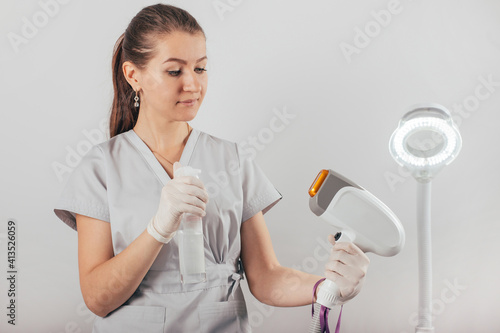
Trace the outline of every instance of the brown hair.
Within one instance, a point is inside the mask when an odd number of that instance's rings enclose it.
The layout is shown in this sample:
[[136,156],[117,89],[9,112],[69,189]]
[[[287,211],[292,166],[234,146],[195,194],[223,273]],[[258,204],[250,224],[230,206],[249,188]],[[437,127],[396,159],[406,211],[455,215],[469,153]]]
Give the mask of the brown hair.
[[184,10],[180,8],[169,5],[161,4],[157,4],[143,8],[131,21],[125,31],[118,39],[113,49],[112,70],[114,95],[110,118],[110,138],[127,131],[134,127],[138,119],[139,109],[134,106],[134,102],[135,92],[125,78],[122,68],[124,62],[129,61],[136,65],[139,69],[144,69],[149,61],[154,55],[156,37],[168,34],[177,31],[186,32],[192,34],[200,33],[204,34],[203,30],[194,17]]

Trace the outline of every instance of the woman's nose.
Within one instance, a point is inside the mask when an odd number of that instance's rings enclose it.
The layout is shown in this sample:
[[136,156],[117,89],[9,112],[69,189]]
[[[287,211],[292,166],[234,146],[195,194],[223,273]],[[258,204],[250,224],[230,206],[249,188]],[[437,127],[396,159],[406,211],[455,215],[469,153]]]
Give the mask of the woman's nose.
[[191,73],[187,73],[184,75],[183,90],[186,91],[195,92],[199,92],[201,89],[201,84],[198,77],[197,76],[198,74],[194,72],[189,72]]

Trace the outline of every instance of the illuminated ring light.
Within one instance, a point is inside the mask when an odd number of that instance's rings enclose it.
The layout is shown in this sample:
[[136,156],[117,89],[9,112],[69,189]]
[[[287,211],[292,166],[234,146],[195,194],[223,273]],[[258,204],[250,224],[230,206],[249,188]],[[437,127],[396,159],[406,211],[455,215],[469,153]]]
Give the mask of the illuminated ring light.
[[[393,146],[397,155],[405,164],[420,167],[433,166],[443,163],[448,164],[453,160],[456,155],[456,151],[458,147],[457,142],[457,133],[445,120],[431,117],[426,117],[424,118],[418,118],[409,120],[401,126],[395,134],[393,141]],[[435,155],[427,157],[420,157],[413,154],[409,151],[406,143],[406,139],[416,132],[421,130],[434,131],[443,136],[445,140],[445,144],[439,153]]]
[[419,174],[418,178],[426,178],[431,177],[441,167],[452,162],[458,154],[461,148],[462,140],[457,128],[453,122],[450,113],[443,107],[436,104],[432,104],[414,108],[413,110],[405,114],[391,137],[389,146],[391,155],[400,165],[405,166],[411,170],[425,170],[427,175]]

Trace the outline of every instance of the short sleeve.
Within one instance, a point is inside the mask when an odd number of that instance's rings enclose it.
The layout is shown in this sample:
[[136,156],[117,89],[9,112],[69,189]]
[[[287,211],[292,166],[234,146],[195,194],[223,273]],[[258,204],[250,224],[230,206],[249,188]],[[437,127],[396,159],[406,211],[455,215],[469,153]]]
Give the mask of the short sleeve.
[[242,223],[252,217],[260,211],[264,214],[272,208],[282,197],[280,193],[273,185],[253,159],[251,158],[237,145],[238,155],[240,166],[240,171],[242,180],[243,198],[243,202]]
[[75,230],[76,230],[76,222],[75,213],[86,216],[109,222],[109,209],[107,197],[106,170],[104,154],[101,148],[96,145],[85,155],[69,177],[54,208],[54,212],[59,219]]

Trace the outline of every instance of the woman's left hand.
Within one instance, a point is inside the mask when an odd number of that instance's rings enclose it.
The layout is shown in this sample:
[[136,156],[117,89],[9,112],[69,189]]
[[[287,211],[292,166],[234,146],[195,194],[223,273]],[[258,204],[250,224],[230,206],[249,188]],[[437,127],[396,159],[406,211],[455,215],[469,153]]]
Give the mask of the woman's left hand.
[[362,288],[370,261],[368,257],[355,244],[348,242],[340,242],[336,243],[333,235],[329,235],[328,238],[329,242],[333,245],[332,252],[328,261],[325,266],[325,277],[330,280],[336,283],[339,288],[341,294],[340,301],[340,305],[353,298],[359,293]]

